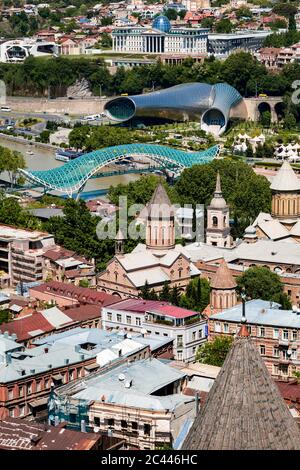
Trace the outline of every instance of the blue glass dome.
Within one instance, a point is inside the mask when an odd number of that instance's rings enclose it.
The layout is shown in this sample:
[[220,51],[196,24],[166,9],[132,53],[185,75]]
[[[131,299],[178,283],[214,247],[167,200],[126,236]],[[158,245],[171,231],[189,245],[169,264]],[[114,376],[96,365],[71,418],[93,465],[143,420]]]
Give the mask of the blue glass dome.
[[166,16],[162,15],[158,15],[154,20],[152,25],[153,29],[156,29],[166,33],[170,31],[171,27],[170,21],[169,20]]

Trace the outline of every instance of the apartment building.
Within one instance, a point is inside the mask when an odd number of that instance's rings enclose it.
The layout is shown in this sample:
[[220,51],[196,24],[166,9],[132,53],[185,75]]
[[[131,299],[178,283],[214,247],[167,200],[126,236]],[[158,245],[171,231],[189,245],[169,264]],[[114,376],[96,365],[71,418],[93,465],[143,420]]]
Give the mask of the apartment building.
[[122,364],[117,367],[111,367],[104,373],[96,373],[84,379],[84,383],[80,379],[71,384],[57,388],[49,399],[49,419],[58,422],[64,421],[79,426],[83,420],[90,431],[103,433],[116,438],[124,439],[130,448],[138,448],[144,450],[153,450],[164,445],[170,445],[177,437],[184,423],[194,418],[196,412],[195,397],[184,395],[182,391],[186,383],[186,374],[154,358],[150,358],[127,364]]
[[[257,347],[269,371],[274,378],[287,380],[291,378],[295,378],[294,372],[300,372],[300,308],[295,308],[292,310],[279,310],[279,304],[257,299],[246,302],[246,314],[247,324],[249,332],[254,339]],[[231,308],[210,316],[208,321],[209,329],[209,341],[219,335],[235,335],[239,329],[242,316],[242,305],[240,304]]]
[[0,270],[9,275],[11,284],[15,285],[21,282],[34,282],[43,280],[43,254],[50,249],[55,247],[55,241],[53,236],[47,233],[33,230],[26,230],[17,228],[12,226],[0,225]]
[[207,335],[207,331],[206,320],[197,312],[177,307],[166,302],[141,300],[142,299],[128,299],[106,307],[102,308],[102,327],[107,330],[117,328],[128,331],[138,331],[148,335],[159,337],[174,339],[174,356],[176,360],[182,360],[188,362],[193,361],[198,347],[206,341]]
[[9,335],[7,331],[0,335],[0,417],[26,417],[30,419],[34,418],[44,422],[47,418],[47,402],[52,389],[62,384],[66,384],[78,378],[85,377],[97,369],[103,370],[108,364],[116,366],[121,363],[149,357],[151,353],[148,343],[144,341],[132,340],[94,328],[78,328],[60,333],[55,334],[35,341],[35,347],[26,348],[21,344],[17,343],[15,334]]

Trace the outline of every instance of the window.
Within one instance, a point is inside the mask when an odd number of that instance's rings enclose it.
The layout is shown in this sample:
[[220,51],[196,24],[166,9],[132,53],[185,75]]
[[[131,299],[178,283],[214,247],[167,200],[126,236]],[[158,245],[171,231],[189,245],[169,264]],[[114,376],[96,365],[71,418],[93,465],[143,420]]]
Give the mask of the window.
[[135,320],[136,324],[136,326],[141,326],[141,319],[140,318],[136,318]]
[[116,319],[117,317],[117,322],[120,323],[122,322],[122,315],[121,314],[117,314]]
[[298,334],[296,333],[298,333],[297,330],[293,330],[292,333],[292,339],[293,341],[297,341]]
[[70,380],[74,380],[74,373],[75,371],[74,370],[70,370],[69,374],[69,378]]
[[199,330],[199,338],[200,340],[203,336],[203,330]]
[[228,333],[229,331],[229,325],[226,323],[224,323],[223,326],[223,331],[224,333]]
[[291,359],[292,358],[293,359],[297,359],[297,350],[296,349],[292,349]]
[[274,328],[273,331],[273,337],[274,339],[278,339],[279,337],[279,330],[278,328]]
[[131,324],[131,316],[127,315],[126,318],[126,322],[127,324]]
[[182,360],[183,359],[183,355],[182,351],[178,351],[177,354],[178,360]]
[[133,422],[131,423],[132,429],[133,430],[137,430],[138,428],[138,423],[137,422]]
[[196,339],[196,332],[193,332],[192,335],[192,340],[195,341]]
[[36,384],[36,390],[37,392],[41,391],[41,381],[38,381]]
[[24,416],[25,414],[25,406],[23,405],[22,407],[22,404],[19,408],[19,416]]
[[264,345],[260,345],[260,353],[261,355],[265,355],[265,346]]
[[265,337],[265,329],[264,327],[260,327],[259,329],[258,336],[263,337]]
[[45,386],[46,390],[48,388],[50,388],[50,379],[46,379],[45,382]]
[[216,322],[215,325],[215,332],[221,332],[221,326],[219,322]]
[[218,218],[215,216],[213,216],[212,219],[212,223],[213,227],[217,227],[218,225]]
[[193,350],[193,355],[197,354],[196,353],[196,347],[193,347],[192,352]]
[[95,416],[94,419],[94,425],[98,427],[100,427],[100,418]]
[[23,386],[20,386],[19,389],[19,397],[23,397]]
[[287,340],[289,339],[289,334],[288,330],[283,330],[282,335],[282,339]]
[[9,415],[10,417],[14,417],[15,408],[14,410],[14,408],[10,408],[9,411]]
[[27,394],[31,394],[32,392],[32,382],[31,382],[27,384]]
[[8,398],[9,400],[13,399],[13,388],[9,389],[8,390]]
[[274,347],[273,350],[273,356],[278,358],[279,356],[279,348],[278,347]]
[[112,313],[107,313],[107,317],[108,321],[112,321]]
[[150,435],[151,428],[150,424],[144,424],[144,434],[149,435]]
[[127,428],[127,421],[123,420],[121,420],[121,428]]
[[115,423],[114,424],[114,419],[108,419],[107,421],[107,425],[111,427],[113,427]]
[[289,358],[288,353],[287,355],[287,350],[283,350],[282,353],[282,357],[284,360],[288,360]]
[[183,336],[181,335],[177,335],[177,347],[182,347],[183,343]]

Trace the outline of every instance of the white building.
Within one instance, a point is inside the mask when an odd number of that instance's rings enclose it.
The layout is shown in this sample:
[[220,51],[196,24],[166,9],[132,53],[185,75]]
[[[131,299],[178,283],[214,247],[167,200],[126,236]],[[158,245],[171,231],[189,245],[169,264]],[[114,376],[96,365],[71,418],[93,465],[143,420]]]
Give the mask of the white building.
[[177,307],[166,302],[137,299],[128,299],[102,309],[102,326],[104,330],[119,328],[120,330],[135,331],[141,332],[145,334],[160,337],[168,337],[174,339],[174,355],[176,360],[181,360],[187,362],[194,361],[197,348],[206,341],[207,333],[206,320],[197,312]]
[[4,62],[15,63],[23,62],[28,56],[40,57],[58,54],[58,47],[55,43],[46,41],[28,39],[19,39],[7,41],[0,44],[0,62]]
[[191,54],[205,54],[207,50],[208,29],[200,28],[172,28],[170,22],[167,17],[160,15],[154,19],[151,29],[139,26],[133,27],[127,27],[116,29],[112,32],[113,48],[114,52],[141,53],[152,53],[159,54],[168,53]]

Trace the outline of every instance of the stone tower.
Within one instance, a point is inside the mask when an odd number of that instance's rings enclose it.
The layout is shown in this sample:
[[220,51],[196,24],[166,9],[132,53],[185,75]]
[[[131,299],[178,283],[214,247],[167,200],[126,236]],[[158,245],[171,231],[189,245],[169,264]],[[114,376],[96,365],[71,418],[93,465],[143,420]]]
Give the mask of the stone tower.
[[272,216],[278,219],[289,228],[288,225],[292,226],[296,222],[298,217],[300,217],[300,181],[289,163],[285,161],[274,178],[271,185],[272,195]]
[[214,313],[224,310],[228,308],[231,308],[237,304],[237,298],[236,289],[237,285],[227,264],[223,258],[219,266],[211,283],[211,287],[210,302]]
[[210,204],[207,208],[207,218],[206,241],[207,244],[222,247],[229,247],[231,243],[229,221],[229,207],[223,197],[221,188],[220,175],[218,171],[217,176],[216,187],[213,198]]
[[147,207],[146,244],[147,248],[154,250],[165,250],[175,248],[175,223],[174,210],[167,194],[162,184],[159,184],[156,188],[150,202]]
[[115,240],[115,254],[124,254],[125,237],[121,229],[119,229]]

